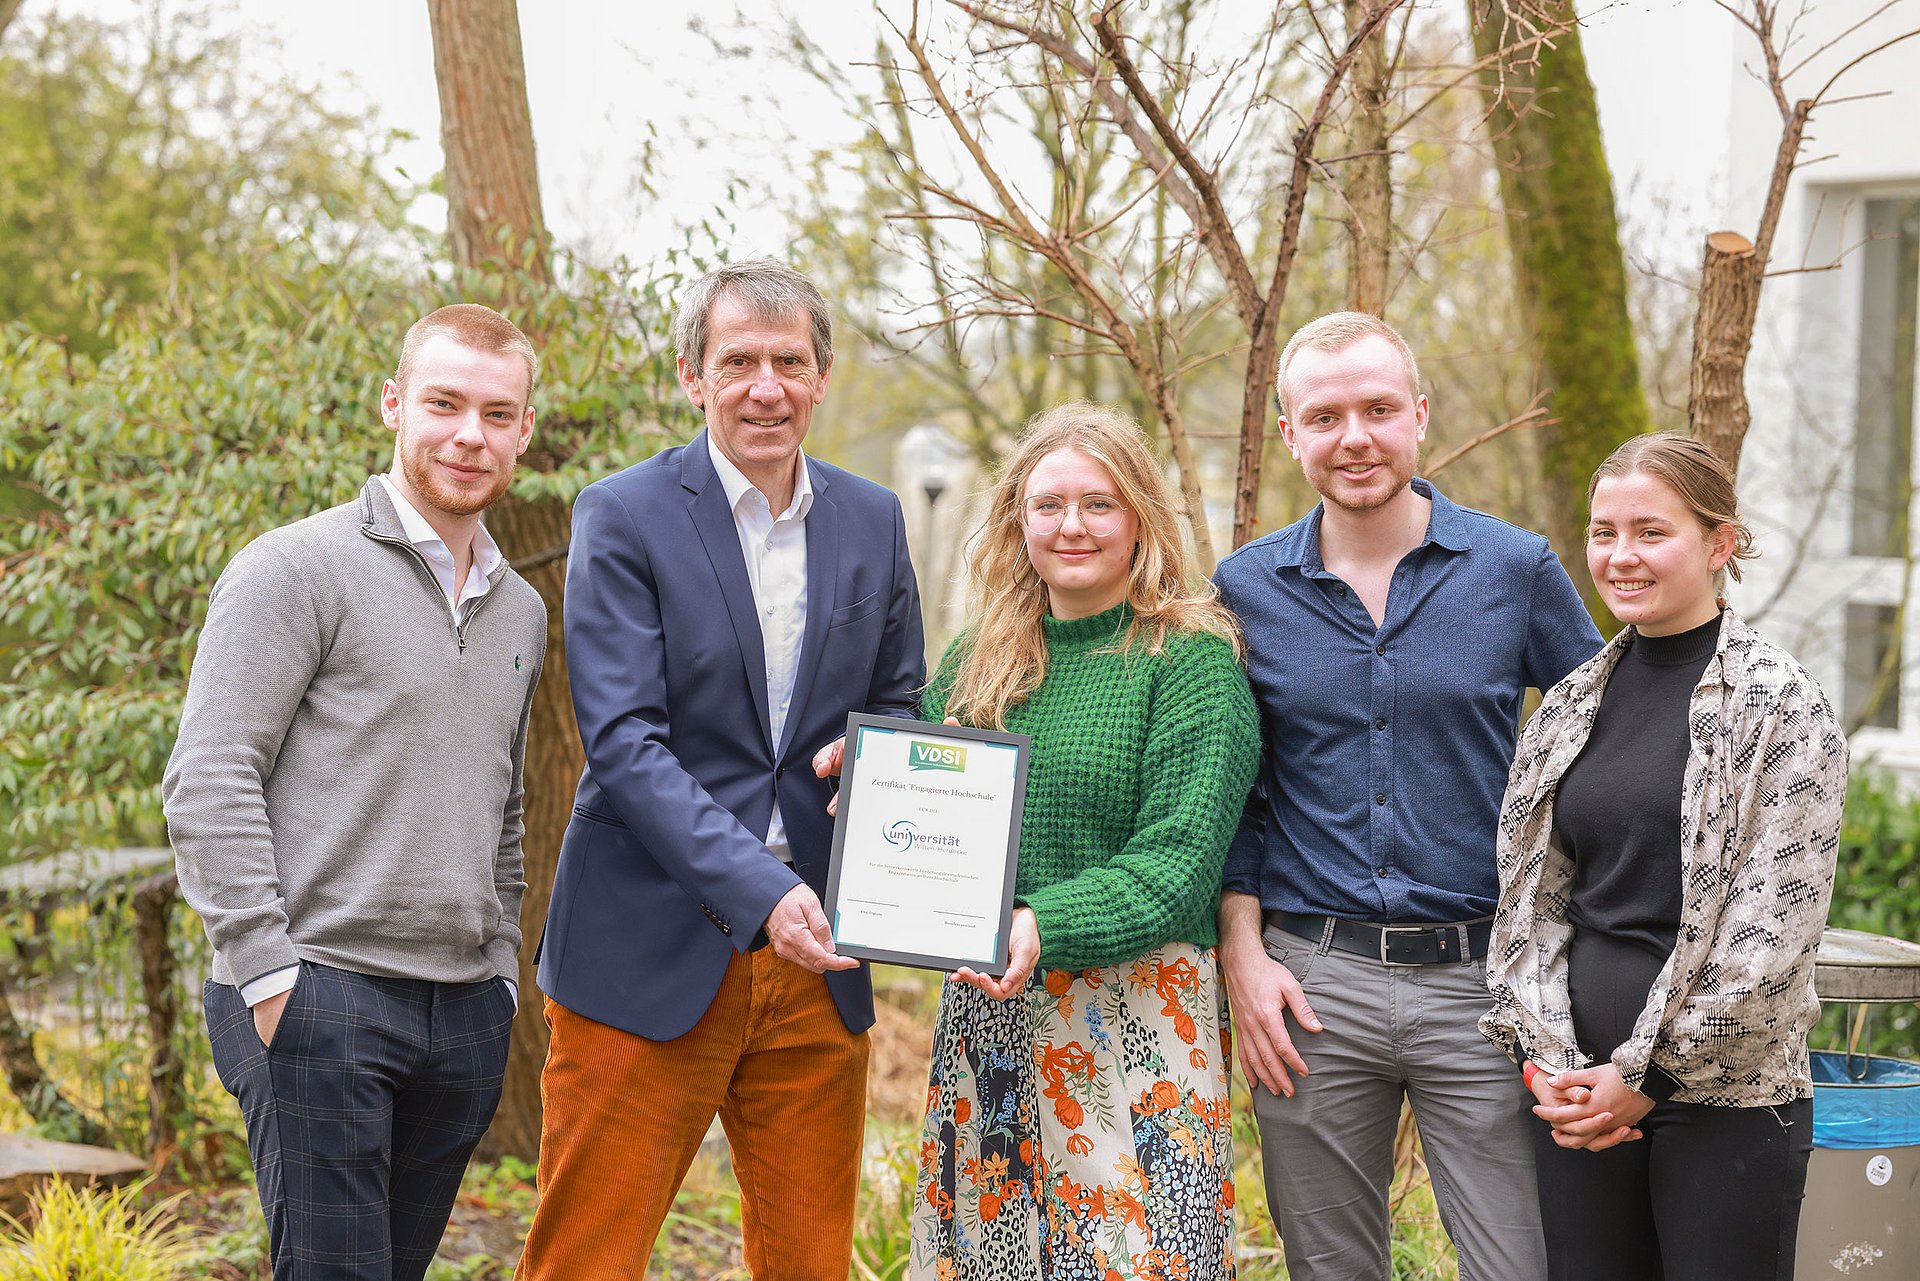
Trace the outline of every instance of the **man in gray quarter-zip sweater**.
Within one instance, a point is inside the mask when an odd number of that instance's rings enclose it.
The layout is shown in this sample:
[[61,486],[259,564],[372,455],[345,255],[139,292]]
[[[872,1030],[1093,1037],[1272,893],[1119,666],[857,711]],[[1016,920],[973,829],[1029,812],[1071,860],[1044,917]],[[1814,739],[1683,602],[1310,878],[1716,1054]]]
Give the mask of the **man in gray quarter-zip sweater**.
[[465,303],[435,311],[409,329],[396,373],[382,388],[381,417],[396,436],[393,472],[369,479],[355,500],[260,536],[234,557],[213,588],[162,793],[184,897],[203,918],[215,955],[204,1001],[217,1072],[242,1106],[277,1279],[421,1279],[442,1236],[465,1166],[497,1105],[514,1011],[522,881],[522,778],[529,709],[544,657],[546,613],[539,595],[507,565],[479,517],[504,491],[532,433],[535,352],[513,323],[487,308]]

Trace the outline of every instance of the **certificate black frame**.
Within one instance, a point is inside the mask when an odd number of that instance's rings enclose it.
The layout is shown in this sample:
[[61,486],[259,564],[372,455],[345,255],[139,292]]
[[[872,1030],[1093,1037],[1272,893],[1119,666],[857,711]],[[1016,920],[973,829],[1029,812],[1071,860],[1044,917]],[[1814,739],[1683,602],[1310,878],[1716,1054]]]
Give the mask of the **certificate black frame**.
[[831,850],[827,892],[823,907],[830,926],[837,922],[847,833],[858,808],[853,786],[858,766],[854,746],[863,727],[920,734],[929,738],[990,743],[1015,749],[1014,790],[998,919],[996,955],[993,959],[942,956],[934,953],[900,952],[834,940],[839,955],[911,967],[950,972],[963,966],[996,978],[1004,976],[1009,963],[1010,929],[1032,740],[1028,735],[861,713],[848,715],[840,791]]

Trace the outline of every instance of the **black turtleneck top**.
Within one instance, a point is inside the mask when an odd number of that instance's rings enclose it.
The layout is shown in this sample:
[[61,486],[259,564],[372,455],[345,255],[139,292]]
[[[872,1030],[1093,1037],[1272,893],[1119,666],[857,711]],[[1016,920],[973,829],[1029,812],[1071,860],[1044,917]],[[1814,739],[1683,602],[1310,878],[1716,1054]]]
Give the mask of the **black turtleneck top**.
[[[1719,615],[1697,628],[1664,637],[1637,635],[1609,678],[1587,744],[1557,785],[1553,831],[1575,866],[1567,918],[1575,931],[1569,958],[1570,998],[1580,1049],[1602,1060],[1628,1038],[1655,979],[1674,949],[1681,912],[1680,822],[1683,782],[1689,754],[1688,710],[1690,698],[1716,648],[1721,620]],[[1663,1100],[1674,1088],[1670,1078],[1654,1068],[1642,1089]]]

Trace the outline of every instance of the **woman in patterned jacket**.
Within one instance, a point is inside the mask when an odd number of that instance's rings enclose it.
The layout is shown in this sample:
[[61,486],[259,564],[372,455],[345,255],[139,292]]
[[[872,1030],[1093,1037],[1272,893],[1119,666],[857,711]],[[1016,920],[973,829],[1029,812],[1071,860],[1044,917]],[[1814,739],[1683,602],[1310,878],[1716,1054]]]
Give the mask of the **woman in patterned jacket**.
[[1629,440],[1600,467],[1590,487],[1587,564],[1602,599],[1625,626],[1604,650],[1553,688],[1521,736],[1502,812],[1497,846],[1502,890],[1490,944],[1488,982],[1496,1002],[1482,1029],[1517,1058],[1536,1102],[1539,1191],[1552,1281],[1789,1278],[1812,1133],[1807,1034],[1818,1015],[1812,972],[1830,898],[1846,780],[1847,748],[1823,693],[1800,665],[1729,612],[1717,592],[1723,574],[1754,553],[1727,468],[1700,442],[1659,434]]
[[1215,957],[1216,912],[1224,858],[1251,784],[1260,746],[1257,717],[1240,663],[1237,626],[1191,566],[1165,483],[1145,435],[1119,411],[1072,402],[1036,417],[1001,471],[971,553],[971,621],[946,653],[923,699],[924,715],[1032,735],[1007,974],[997,980],[961,969],[945,985],[938,1014],[917,1185],[909,1276],[927,1281],[1174,1278],[1227,1281],[1234,1276],[1233,1173],[1224,994]]

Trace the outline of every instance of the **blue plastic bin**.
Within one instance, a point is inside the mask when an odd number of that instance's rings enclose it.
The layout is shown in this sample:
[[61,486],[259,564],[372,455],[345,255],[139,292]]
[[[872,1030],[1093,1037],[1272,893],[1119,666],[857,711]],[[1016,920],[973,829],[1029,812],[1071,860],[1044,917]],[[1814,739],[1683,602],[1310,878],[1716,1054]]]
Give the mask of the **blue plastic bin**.
[[1870,1056],[1848,1056],[1842,1053],[1817,1051],[1811,1054],[1811,1073],[1814,1083],[1813,1139],[1816,1147],[1841,1150],[1878,1149],[1920,1145],[1920,1063]]

